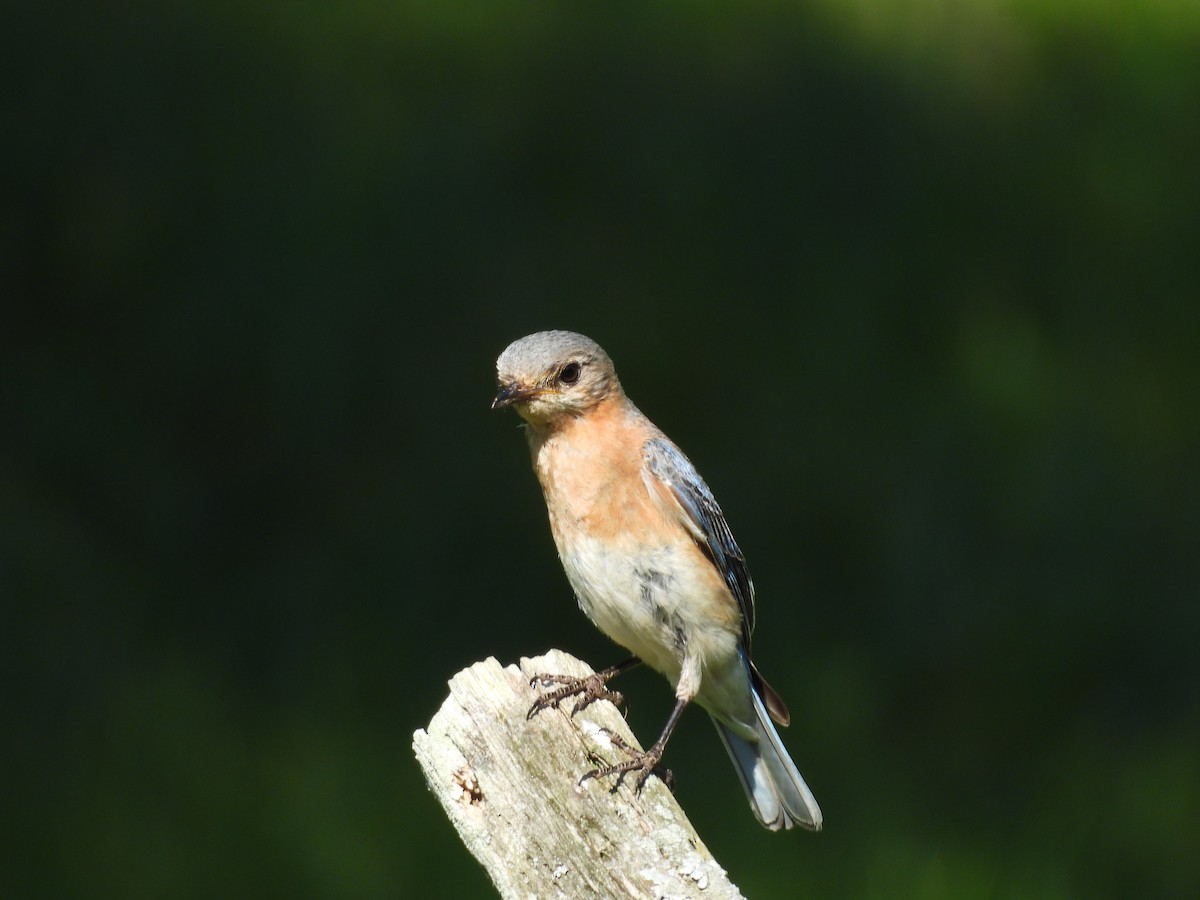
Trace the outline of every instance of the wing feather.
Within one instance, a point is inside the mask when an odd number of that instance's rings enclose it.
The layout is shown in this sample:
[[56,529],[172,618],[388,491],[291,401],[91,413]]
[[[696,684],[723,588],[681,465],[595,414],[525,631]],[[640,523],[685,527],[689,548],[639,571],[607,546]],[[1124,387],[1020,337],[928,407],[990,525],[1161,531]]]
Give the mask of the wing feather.
[[682,521],[717,568],[737,601],[741,612],[744,642],[748,652],[754,624],[754,589],[745,559],[714,496],[684,453],[665,437],[656,437],[645,443],[644,456],[647,473],[668,488],[677,505]]

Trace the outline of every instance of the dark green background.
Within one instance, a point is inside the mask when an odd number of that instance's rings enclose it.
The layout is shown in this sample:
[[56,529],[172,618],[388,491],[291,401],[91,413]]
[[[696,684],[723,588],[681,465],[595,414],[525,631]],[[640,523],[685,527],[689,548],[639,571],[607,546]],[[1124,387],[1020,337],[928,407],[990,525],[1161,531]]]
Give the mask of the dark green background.
[[[511,339],[544,327],[583,330],[609,349],[634,400],[688,451],[722,502],[759,587],[756,659],[794,711],[786,739],[827,814],[822,836],[760,830],[703,714],[687,715],[668,752],[680,799],[713,851],[750,898],[1200,897],[1200,490],[1197,478],[1200,311],[1200,11],[1186,3],[670,3],[128,2],[9,4],[0,16],[4,174],[0,183],[0,498],[4,527],[0,564],[0,892],[6,897],[485,897],[491,890],[425,789],[408,747],[458,669],[490,654],[507,663],[557,645],[602,666],[621,656],[577,612],[556,559],[515,416],[489,412],[495,357]],[[636,732],[652,739],[671,705],[670,687],[648,672],[622,682]]]

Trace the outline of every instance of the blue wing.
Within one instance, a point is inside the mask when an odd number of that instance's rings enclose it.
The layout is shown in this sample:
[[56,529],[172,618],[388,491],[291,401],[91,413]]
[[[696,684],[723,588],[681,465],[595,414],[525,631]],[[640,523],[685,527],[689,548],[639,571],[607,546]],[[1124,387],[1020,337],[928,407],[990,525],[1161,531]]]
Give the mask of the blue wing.
[[664,437],[648,440],[644,448],[644,458],[648,473],[669,488],[690,523],[690,529],[697,538],[697,542],[717,567],[738,603],[742,618],[744,644],[748,652],[754,624],[754,590],[745,559],[732,534],[723,513],[713,495],[690,461],[679,448]]

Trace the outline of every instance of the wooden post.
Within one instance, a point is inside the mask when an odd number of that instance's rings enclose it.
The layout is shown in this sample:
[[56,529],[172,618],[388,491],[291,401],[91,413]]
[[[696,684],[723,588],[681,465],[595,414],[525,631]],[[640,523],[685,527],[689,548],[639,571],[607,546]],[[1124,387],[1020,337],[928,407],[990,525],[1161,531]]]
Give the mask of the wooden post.
[[632,746],[639,746],[616,707],[601,700],[572,717],[573,700],[565,701],[561,709],[547,709],[527,720],[526,715],[537,695],[529,680],[536,674],[591,675],[588,665],[558,650],[503,668],[493,657],[473,665],[451,678],[449,696],[428,726],[414,733],[413,747],[429,785],[470,852],[483,864],[503,898],[692,898],[714,900],[743,897],[702,843],[668,788],[653,776],[637,796],[632,777],[614,791],[611,778],[578,783],[581,775],[601,764],[622,759],[601,729],[610,729]]

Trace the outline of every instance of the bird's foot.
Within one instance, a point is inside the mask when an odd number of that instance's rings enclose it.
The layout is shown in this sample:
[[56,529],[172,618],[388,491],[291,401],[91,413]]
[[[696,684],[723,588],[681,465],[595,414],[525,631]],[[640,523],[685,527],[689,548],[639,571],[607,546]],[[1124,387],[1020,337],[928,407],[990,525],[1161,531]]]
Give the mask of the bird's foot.
[[618,735],[606,729],[602,729],[612,745],[628,755],[629,759],[620,763],[602,766],[586,773],[578,780],[581,785],[588,780],[616,775],[617,779],[613,786],[614,792],[629,773],[637,773],[635,788],[636,793],[640,794],[650,776],[655,774],[672,792],[674,788],[674,777],[672,771],[660,766],[664,748],[663,744],[657,743],[648,750],[643,751],[633,748]]
[[544,708],[558,708],[561,702],[571,697],[578,698],[572,710],[572,716],[599,699],[608,700],[616,706],[621,706],[625,700],[622,694],[607,688],[606,683],[620,671],[616,666],[588,676],[581,677],[541,674],[533,676],[530,681],[530,686],[539,686],[545,689],[553,685],[562,685],[542,695],[533,703],[526,716],[529,720]]

